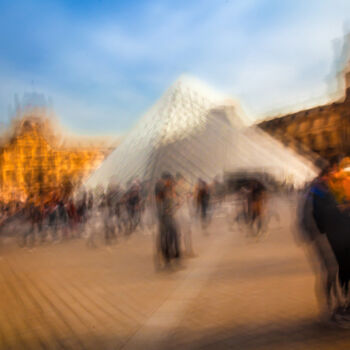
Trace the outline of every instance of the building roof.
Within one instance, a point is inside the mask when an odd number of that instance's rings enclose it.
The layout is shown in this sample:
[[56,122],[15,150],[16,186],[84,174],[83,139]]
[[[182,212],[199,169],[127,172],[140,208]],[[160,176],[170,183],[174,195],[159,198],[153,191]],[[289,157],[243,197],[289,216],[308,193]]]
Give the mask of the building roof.
[[9,128],[2,130],[0,137],[0,148],[15,140],[19,136],[26,132],[37,132],[53,147],[71,149],[85,149],[96,148],[107,152],[116,148],[119,143],[119,138],[103,136],[105,137],[73,135],[72,133],[66,131],[61,127],[56,119],[52,116],[45,114],[42,108],[25,111],[13,118],[9,127]]

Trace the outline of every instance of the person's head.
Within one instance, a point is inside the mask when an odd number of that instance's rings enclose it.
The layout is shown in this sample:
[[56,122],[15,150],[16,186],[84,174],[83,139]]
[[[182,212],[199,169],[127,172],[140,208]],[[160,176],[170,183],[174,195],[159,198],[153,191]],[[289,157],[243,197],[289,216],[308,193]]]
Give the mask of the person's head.
[[172,175],[168,172],[164,172],[162,175],[162,179],[166,186],[167,185],[171,185],[173,183],[173,179]]
[[183,179],[183,175],[179,172],[177,173],[176,174],[175,178],[177,181]]
[[333,156],[329,161],[329,172],[334,172],[338,171],[339,167],[339,164],[341,160],[341,157],[337,156]]
[[329,162],[322,158],[317,158],[314,164],[319,169],[319,173],[318,177],[322,178],[323,177],[330,173],[332,168]]

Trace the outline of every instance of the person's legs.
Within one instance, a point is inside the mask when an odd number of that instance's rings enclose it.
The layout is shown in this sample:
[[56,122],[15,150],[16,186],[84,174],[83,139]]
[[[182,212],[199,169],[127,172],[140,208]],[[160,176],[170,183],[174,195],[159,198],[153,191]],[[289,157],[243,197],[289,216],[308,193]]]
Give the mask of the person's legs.
[[156,270],[159,270],[161,267],[162,263],[162,259],[164,258],[163,254],[162,239],[162,232],[161,223],[159,220],[158,225],[158,229],[155,234],[155,248],[154,261]]
[[29,245],[29,239],[31,236],[33,232],[34,228],[32,223],[31,223],[28,228],[28,229],[25,230],[23,234],[23,245],[24,247],[28,245]]
[[103,219],[102,227],[103,227],[105,243],[108,245],[110,242],[110,220],[109,213],[107,208],[104,208],[102,211],[102,221]]
[[204,230],[207,226],[207,212],[208,206],[207,208],[207,203],[203,201],[201,204],[201,215],[202,227]]
[[344,306],[346,307],[350,307],[349,292],[349,282],[350,278],[349,273],[347,266],[347,262],[343,260],[342,265],[344,266],[340,267],[339,268],[339,280],[343,298],[344,298]]
[[343,307],[347,307],[348,306],[348,302],[347,298],[348,294],[348,279],[347,266],[346,268],[347,263],[346,252],[342,249],[338,249],[334,251],[338,264],[338,275],[340,291],[342,300],[341,303]]
[[36,242],[37,238],[35,237],[38,236],[38,226],[36,221],[35,223],[33,223],[31,234],[31,246],[34,246]]
[[105,243],[108,245],[110,242],[109,227],[107,219],[104,223],[104,233]]
[[179,234],[175,220],[173,217],[170,217],[169,220],[169,231],[171,243],[171,245],[173,248],[173,257],[178,258],[180,257],[179,235]]
[[122,217],[120,212],[117,212],[116,215],[116,222],[118,229],[118,233],[121,234],[123,230],[122,221]]
[[312,254],[311,258],[314,266],[316,279],[315,284],[315,290],[319,303],[321,311],[324,310],[329,314],[342,304],[338,294],[337,282],[338,264],[331,248],[325,235],[320,235],[314,239],[311,252]]
[[165,262],[167,265],[170,261],[170,239],[169,235],[168,226],[166,222],[164,220],[161,225],[160,237],[161,241],[162,254]]
[[96,213],[91,213],[91,215],[87,223],[87,246],[92,247],[96,247],[95,241],[95,237],[97,228],[97,223],[99,219],[99,215]]
[[110,235],[111,239],[112,239],[116,240],[117,236],[116,233],[116,219],[115,215],[112,214],[110,218]]
[[133,205],[129,205],[128,208],[128,234],[131,234],[133,232],[134,224],[134,207]]
[[263,225],[263,216],[261,208],[260,207],[257,211],[256,216],[256,225],[257,235],[260,235],[262,233]]
[[193,256],[194,254],[193,250],[192,237],[192,232],[190,219],[189,214],[187,211],[184,215],[184,223],[183,228],[184,244],[185,250],[188,256]]
[[142,222],[141,217],[142,219],[142,213],[141,208],[136,208],[135,211],[135,219],[134,230],[139,227],[140,227],[141,231],[142,229]]
[[49,226],[50,230],[51,240],[52,242],[56,241],[57,237],[57,228],[56,221],[54,219],[50,219]]
[[41,241],[41,243],[45,243],[47,237],[47,233],[44,227],[43,228],[43,223],[44,222],[40,221],[38,223],[38,231]]

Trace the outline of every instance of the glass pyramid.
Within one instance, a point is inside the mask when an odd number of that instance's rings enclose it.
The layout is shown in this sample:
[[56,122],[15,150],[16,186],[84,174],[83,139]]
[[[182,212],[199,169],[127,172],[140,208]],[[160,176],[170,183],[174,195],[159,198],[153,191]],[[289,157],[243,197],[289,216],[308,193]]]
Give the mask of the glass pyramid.
[[111,179],[121,185],[125,185],[134,179],[156,181],[165,170],[175,175],[178,171],[190,182],[195,182],[199,177],[210,182],[215,176],[237,169],[248,169],[256,168],[265,169],[280,177],[293,177],[299,184],[311,179],[315,174],[315,170],[311,164],[276,141],[263,132],[252,127],[248,128],[244,117],[236,102],[214,91],[196,79],[185,76],[177,80],[129,133],[124,138],[120,145],[110,155],[87,181],[86,186],[92,188],[98,185],[107,186]]

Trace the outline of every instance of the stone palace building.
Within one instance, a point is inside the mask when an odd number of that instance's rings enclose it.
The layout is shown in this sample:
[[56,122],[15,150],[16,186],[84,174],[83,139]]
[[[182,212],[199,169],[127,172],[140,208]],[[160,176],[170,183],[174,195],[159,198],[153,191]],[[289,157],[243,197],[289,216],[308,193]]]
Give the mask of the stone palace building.
[[330,159],[334,156],[350,154],[350,72],[345,74],[346,86],[344,97],[338,101],[289,114],[277,117],[262,122],[258,125],[273,136],[280,140],[286,145],[291,147],[304,154],[310,152],[320,156],[326,159]]

